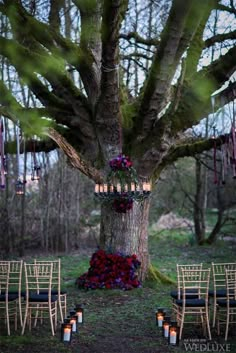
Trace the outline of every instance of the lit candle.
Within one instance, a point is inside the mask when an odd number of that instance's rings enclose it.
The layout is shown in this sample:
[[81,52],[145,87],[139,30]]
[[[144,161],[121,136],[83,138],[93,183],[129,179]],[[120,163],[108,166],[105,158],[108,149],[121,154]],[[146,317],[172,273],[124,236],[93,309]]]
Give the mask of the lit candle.
[[71,329],[67,327],[65,327],[63,331],[64,335],[63,333],[63,340],[64,342],[68,342],[70,341]]
[[83,321],[82,312],[79,312],[77,313],[78,323],[82,323]]
[[150,193],[151,189],[151,184],[152,183],[148,182],[146,184],[146,191],[149,191]]
[[112,194],[114,191],[114,186],[112,185],[111,184],[109,189]]
[[104,184],[104,193],[107,193],[108,191],[108,185],[106,184]]
[[135,191],[135,183],[131,183],[131,190],[132,192]]
[[70,321],[70,322],[72,325],[72,332],[76,332],[76,319],[75,318],[71,318]]
[[143,191],[147,191],[147,183],[145,182],[143,182]]
[[164,337],[167,338],[168,338],[169,334],[169,325],[170,324],[166,323],[163,325],[164,333]]
[[95,193],[98,193],[99,191],[99,184],[95,184]]
[[177,332],[173,330],[171,330],[170,333],[170,344],[176,344],[177,334]]
[[158,327],[162,327],[163,320],[164,318],[163,314],[158,314],[157,319],[158,317]]
[[102,184],[101,184],[99,189],[100,193],[103,193],[104,192],[104,188]]
[[121,184],[119,182],[117,185],[117,192],[121,192]]
[[126,183],[124,186],[124,191],[127,192],[128,192],[128,185]]

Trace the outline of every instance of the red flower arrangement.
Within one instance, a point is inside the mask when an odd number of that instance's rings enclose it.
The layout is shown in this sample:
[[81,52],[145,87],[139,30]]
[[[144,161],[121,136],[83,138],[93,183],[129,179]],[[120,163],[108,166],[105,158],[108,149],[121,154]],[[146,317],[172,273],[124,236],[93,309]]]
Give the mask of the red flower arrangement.
[[115,158],[111,160],[110,160],[109,164],[112,170],[115,171],[124,170],[122,171],[127,170],[132,167],[133,164],[129,157],[121,154]]
[[135,288],[141,287],[141,283],[137,278],[137,270],[141,264],[136,255],[126,256],[120,253],[108,253],[100,249],[93,254],[90,261],[90,267],[88,271],[77,279],[76,282],[79,288],[90,289],[100,289],[104,288],[109,289],[116,289],[129,290]]
[[125,213],[130,210],[132,209],[133,205],[133,198],[132,200],[129,196],[128,198],[124,196],[125,197],[122,197],[118,198],[113,201],[113,207],[116,212],[121,213]]

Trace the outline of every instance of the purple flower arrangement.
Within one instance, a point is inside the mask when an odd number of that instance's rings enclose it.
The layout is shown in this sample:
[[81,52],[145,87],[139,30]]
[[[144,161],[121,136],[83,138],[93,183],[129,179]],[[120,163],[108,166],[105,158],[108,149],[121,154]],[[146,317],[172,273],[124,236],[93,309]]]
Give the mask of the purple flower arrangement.
[[79,288],[90,289],[117,289],[128,290],[141,287],[141,284],[137,277],[137,271],[141,264],[136,255],[135,254],[128,256],[124,255],[120,253],[108,253],[101,249],[92,254],[90,261],[90,266],[88,271],[77,279],[76,282]]
[[110,159],[109,165],[113,171],[123,171],[127,170],[132,167],[133,164],[129,157],[122,154],[120,154],[115,158],[111,160]]

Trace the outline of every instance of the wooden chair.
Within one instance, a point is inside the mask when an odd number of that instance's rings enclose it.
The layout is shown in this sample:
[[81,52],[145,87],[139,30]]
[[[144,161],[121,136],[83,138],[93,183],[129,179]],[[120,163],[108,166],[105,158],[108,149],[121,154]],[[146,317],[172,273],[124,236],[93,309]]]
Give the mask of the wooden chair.
[[[176,265],[177,279],[177,289],[171,291],[170,293],[172,300],[172,311],[175,318],[178,311],[178,305],[176,305],[176,300],[182,299],[183,293],[183,277],[182,270],[201,270],[202,268],[202,263],[198,264],[183,264],[185,265],[178,264]],[[193,298],[193,295],[194,293],[190,293],[190,294],[189,298]],[[197,297],[197,293],[195,293],[196,295],[196,299]],[[187,294],[186,293],[188,299],[188,292]]]
[[52,289],[51,293],[52,295],[56,295],[58,298],[58,303],[60,315],[61,322],[63,322],[67,315],[67,293],[66,291],[61,289],[61,261],[60,259],[51,261],[47,261],[39,260],[35,259],[34,262],[36,263],[43,264],[43,263],[47,264],[52,263],[53,267],[52,278]]
[[43,319],[43,313],[47,313],[49,317],[51,328],[52,335],[55,335],[55,330],[57,323],[57,296],[51,294],[52,287],[52,283],[53,263],[44,264],[35,264],[37,263],[29,264],[25,263],[24,265],[26,286],[26,296],[25,313],[22,331],[23,336],[25,329],[27,321],[29,325],[29,330],[31,330],[31,321],[34,316],[35,320],[35,327],[37,322],[38,317],[38,313],[40,313]]
[[[177,314],[177,321],[180,328],[179,337],[181,340],[184,324],[189,323],[200,323],[195,319],[199,317],[205,334],[211,341],[211,334],[209,322],[209,315],[208,296],[210,273],[210,269],[191,270],[181,269],[182,273],[182,279],[183,285],[182,294],[182,298],[176,300]],[[187,317],[189,317],[190,321],[187,321]]]
[[10,336],[10,318],[13,317],[15,325],[15,329],[17,329],[17,306],[18,294],[10,294],[9,292],[9,288],[10,266],[10,262],[6,261],[2,261],[1,263],[0,261],[0,310],[4,314],[0,316],[6,321],[8,335]]
[[225,329],[225,340],[226,342],[228,338],[229,326],[231,324],[236,324],[236,269],[232,270],[226,268],[225,270],[226,290],[226,298],[224,299],[217,299],[217,316],[216,314],[217,322],[217,331],[219,335],[220,333],[220,324],[225,324],[226,328]]
[[225,271],[226,269],[231,270],[232,270],[236,269],[236,263],[213,263],[213,261],[211,265],[212,269],[213,285],[213,289],[209,289],[209,297],[212,298],[213,305],[212,306],[213,312],[212,323],[212,327],[215,327],[216,320],[217,302],[218,299],[226,299],[226,286]]

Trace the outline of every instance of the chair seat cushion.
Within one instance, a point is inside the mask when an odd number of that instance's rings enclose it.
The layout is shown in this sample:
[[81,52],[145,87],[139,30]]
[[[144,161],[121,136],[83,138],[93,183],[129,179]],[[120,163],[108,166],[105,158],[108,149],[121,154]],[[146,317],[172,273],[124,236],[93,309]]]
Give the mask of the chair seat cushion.
[[[51,292],[52,295],[58,295],[58,290],[54,289],[52,289]],[[60,293],[60,295],[65,295],[68,293],[65,291],[61,290]],[[46,291],[40,291],[40,294],[45,294],[48,292]]]
[[[205,305],[205,300],[203,299],[186,299],[185,303],[186,307],[204,307]],[[183,306],[183,301],[182,299],[178,299],[177,301],[176,299],[176,304],[180,306]]]
[[[8,301],[13,301],[17,299],[18,299],[18,294],[10,294],[9,292],[8,297]],[[5,293],[4,293],[0,295],[0,301],[2,302],[6,300],[6,296]]]
[[[226,289],[220,289],[216,290],[216,297],[226,297],[227,294]],[[210,297],[214,297],[214,290],[209,290],[208,294]]]
[[[48,302],[49,298],[48,294],[43,294],[31,293],[29,296],[29,302]],[[52,295],[51,298],[51,302],[53,302],[57,301],[57,296]]]
[[[222,307],[227,307],[227,300],[225,299],[219,299],[218,301],[217,299],[217,304]],[[236,300],[232,299],[229,300],[230,307],[236,307]]]
[[[195,288],[191,289],[187,289],[185,293],[189,293],[189,295],[187,294],[186,297],[186,298],[191,299],[196,299],[198,298],[197,289],[193,289]],[[176,300],[178,299],[178,290],[172,290],[170,293],[171,297]],[[182,298],[182,292],[183,292],[181,289],[180,294],[180,298]],[[195,294],[197,295],[194,295]]]

